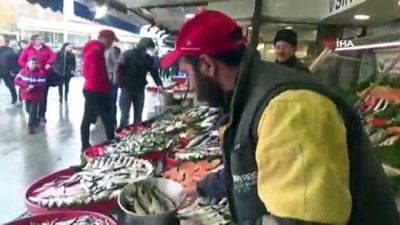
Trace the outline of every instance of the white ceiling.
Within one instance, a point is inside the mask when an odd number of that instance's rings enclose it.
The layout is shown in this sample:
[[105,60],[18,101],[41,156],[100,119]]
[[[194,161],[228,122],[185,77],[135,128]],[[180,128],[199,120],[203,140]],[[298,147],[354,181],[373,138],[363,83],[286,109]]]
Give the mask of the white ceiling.
[[[400,18],[400,11],[399,0],[368,0],[360,4],[341,13],[325,18],[320,22],[327,23],[337,24],[344,25],[350,25],[348,24],[357,25],[366,25],[370,26],[391,21],[395,19]],[[358,14],[365,14],[370,16],[370,19],[366,21],[360,21],[354,20],[354,15]]]
[[[348,4],[338,10],[334,10],[330,12],[330,3],[333,4],[335,0],[264,0],[262,12],[264,24],[261,29],[262,36],[264,40],[268,41],[272,40],[277,30],[291,25],[299,34],[299,40],[315,40],[315,31],[318,23],[322,23],[346,25],[373,25],[393,20],[400,17],[400,8],[397,0],[347,0]],[[118,0],[130,8],[142,8],[143,12],[153,18],[157,25],[161,25],[173,31],[178,31],[184,20],[186,14],[195,13],[198,8],[197,4],[208,2],[207,8],[222,11],[234,18],[242,25],[249,25],[253,14],[254,0],[150,0]],[[367,14],[371,16],[371,20],[364,22],[358,22],[353,19],[354,14]],[[163,6],[169,5],[171,7],[163,8],[153,8],[158,5]],[[188,7],[186,6],[190,3],[196,4],[196,6]],[[177,7],[177,4],[183,4],[185,7]]]

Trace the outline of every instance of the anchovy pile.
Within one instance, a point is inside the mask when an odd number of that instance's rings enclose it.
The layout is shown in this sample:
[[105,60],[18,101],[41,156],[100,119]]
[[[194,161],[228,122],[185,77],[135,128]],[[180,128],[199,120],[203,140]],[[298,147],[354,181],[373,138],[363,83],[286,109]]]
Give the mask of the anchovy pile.
[[[128,162],[127,164],[116,166],[115,162],[106,163],[102,166],[101,162],[108,162],[111,160],[107,157],[100,159],[96,159],[90,163],[81,171],[69,177],[59,177],[61,178],[42,186],[37,192],[51,188],[55,188],[61,192],[54,195],[41,197],[32,196],[27,199],[32,202],[43,207],[50,208],[56,208],[73,206],[92,203],[104,200],[116,198],[123,187],[130,183],[150,177],[153,171],[152,165],[147,161],[139,159],[132,159],[131,157],[125,157],[120,161]],[[66,188],[77,185],[79,183],[79,192],[72,194],[66,192]]]
[[153,131],[149,132],[144,132],[137,134],[130,135],[126,136],[119,142],[112,145],[106,149],[106,154],[124,154],[128,155],[139,156],[151,152],[162,151],[176,144],[176,140],[167,136],[166,136],[164,132],[158,132]]
[[166,213],[176,209],[176,205],[171,199],[159,190],[158,190],[156,186],[147,182],[139,182],[134,185],[134,189],[129,195],[125,195],[126,203],[125,207],[129,210],[136,214],[141,215],[153,215]]
[[220,146],[220,140],[218,136],[218,130],[213,132],[208,132],[193,139],[189,143],[185,148],[177,150],[174,154],[174,158],[180,160],[199,160],[214,157],[218,157],[222,155],[222,152]]
[[226,225],[232,223],[228,205],[227,199],[225,198],[219,201],[217,199],[207,198],[198,198],[197,200],[187,207],[178,211],[178,215],[181,220],[200,220],[203,225]]
[[31,222],[30,225],[109,225],[109,223],[107,222],[92,216],[82,216],[80,217],[68,220],[62,221],[54,220],[50,222],[43,222],[41,223]]

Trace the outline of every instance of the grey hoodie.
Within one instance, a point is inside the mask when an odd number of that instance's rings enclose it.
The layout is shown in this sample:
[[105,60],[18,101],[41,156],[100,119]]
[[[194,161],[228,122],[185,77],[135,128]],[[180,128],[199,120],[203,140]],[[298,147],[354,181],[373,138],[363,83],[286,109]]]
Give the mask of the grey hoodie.
[[111,82],[114,84],[116,84],[116,72],[118,64],[118,56],[115,51],[114,48],[109,48],[105,53],[106,65],[108,77],[110,82]]

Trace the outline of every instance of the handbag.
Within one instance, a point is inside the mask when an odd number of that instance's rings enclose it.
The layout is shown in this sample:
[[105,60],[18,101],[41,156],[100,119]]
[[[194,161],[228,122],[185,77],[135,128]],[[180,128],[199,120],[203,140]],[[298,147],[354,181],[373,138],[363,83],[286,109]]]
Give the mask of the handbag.
[[54,71],[52,71],[48,77],[46,79],[47,86],[51,87],[55,87],[59,86],[62,82],[63,79],[61,75],[58,73]]

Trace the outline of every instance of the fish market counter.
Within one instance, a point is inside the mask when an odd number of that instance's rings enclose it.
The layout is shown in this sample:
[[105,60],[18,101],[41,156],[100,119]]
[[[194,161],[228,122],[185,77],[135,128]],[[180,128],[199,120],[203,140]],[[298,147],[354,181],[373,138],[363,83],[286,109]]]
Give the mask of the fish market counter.
[[220,110],[201,105],[193,108],[181,108],[167,111],[154,119],[137,124],[133,124],[116,130],[117,141],[104,143],[87,149],[84,154],[87,162],[79,167],[69,168],[56,172],[40,179],[29,187],[26,192],[26,204],[31,216],[18,221],[28,221],[30,217],[32,222],[26,223],[15,221],[9,224],[58,224],[51,221],[68,221],[60,224],[94,224],[98,225],[111,224],[116,221],[120,224],[155,224],[159,225],[184,224],[227,224],[231,222],[226,199],[181,199],[178,194],[182,188],[193,185],[202,180],[209,174],[223,168],[221,161],[221,153],[218,132],[215,128],[220,116]]

